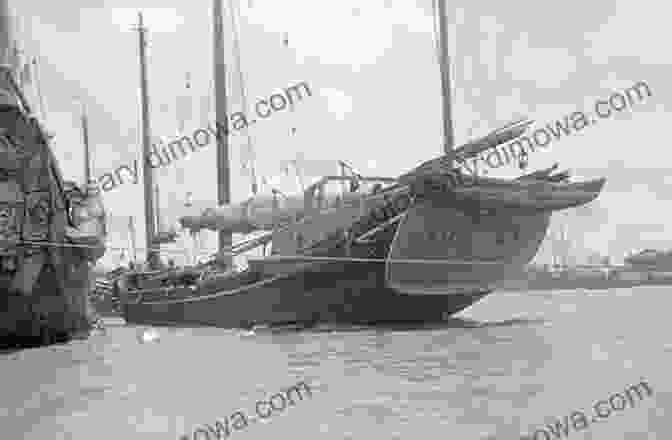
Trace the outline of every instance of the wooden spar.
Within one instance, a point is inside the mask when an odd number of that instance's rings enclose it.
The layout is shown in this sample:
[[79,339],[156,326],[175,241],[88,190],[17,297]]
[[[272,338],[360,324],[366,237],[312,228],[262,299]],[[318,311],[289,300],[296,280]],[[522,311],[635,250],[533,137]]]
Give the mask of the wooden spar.
[[450,62],[448,54],[447,35],[447,23],[445,3],[446,0],[435,0],[438,4],[439,38],[439,62],[441,77],[442,99],[442,114],[444,138],[444,153],[446,154],[453,150],[454,144],[454,135],[452,122],[451,103],[450,76]]
[[144,26],[142,13],[138,12],[138,27],[137,27],[139,42],[140,73],[141,89],[142,123],[142,154],[143,174],[145,217],[145,240],[147,252],[146,260],[151,269],[158,261],[158,254],[153,245],[153,240],[155,236],[155,232],[154,225],[155,221],[153,197],[153,171],[149,160],[151,137],[149,114],[149,100],[147,86],[146,57],[146,41],[145,34],[147,30]]
[[[216,109],[216,121],[228,128],[226,89],[226,67],[224,62],[223,15],[221,0],[213,0],[213,34],[214,40],[213,44],[215,101]],[[217,167],[217,200],[218,206],[228,205],[231,201],[230,188],[230,174],[227,129],[217,139],[216,159]],[[221,254],[224,249],[231,247],[232,242],[232,233],[221,230],[218,233],[218,248]],[[228,266],[232,265],[232,259],[222,254],[222,262]]]

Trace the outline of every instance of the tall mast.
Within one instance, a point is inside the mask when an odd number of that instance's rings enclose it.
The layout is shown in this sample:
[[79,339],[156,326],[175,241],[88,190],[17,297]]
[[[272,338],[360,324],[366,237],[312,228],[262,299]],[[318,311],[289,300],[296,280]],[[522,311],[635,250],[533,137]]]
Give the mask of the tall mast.
[[452,122],[451,103],[450,76],[450,60],[448,55],[447,32],[447,20],[445,4],[445,0],[435,0],[438,4],[439,38],[439,61],[441,77],[442,99],[442,110],[444,143],[444,153],[448,153],[453,150],[454,144],[454,135]]
[[146,55],[146,38],[145,34],[147,30],[144,26],[143,21],[143,16],[141,12],[138,13],[138,27],[137,27],[139,42],[140,71],[141,91],[142,119],[142,154],[143,174],[145,217],[145,225],[146,233],[145,240],[147,252],[146,259],[151,268],[156,262],[158,256],[153,248],[152,243],[155,236],[155,231],[154,224],[155,220],[153,198],[153,172],[148,159],[150,155],[150,139],[149,100],[147,88]]
[[88,129],[88,120],[84,106],[82,106],[81,121],[82,133],[84,148],[84,184],[88,185],[91,180],[91,172],[90,151]]
[[[213,0],[214,69],[214,77],[216,120],[228,127],[226,89],[226,67],[224,62],[223,15],[221,0]],[[230,176],[228,146],[228,135],[225,131],[222,136],[217,139],[216,161],[217,165],[217,198],[218,206],[229,204],[231,200],[230,193]],[[232,234],[224,231],[218,231],[218,245],[220,252],[232,244]],[[225,259],[225,255],[220,255],[221,261],[231,262],[229,257]]]
[[160,207],[159,186],[155,184],[154,188],[155,208],[156,211],[155,226],[157,234],[161,233]]
[[8,4],[8,0],[0,0],[0,64],[5,65],[12,65],[14,44],[13,35],[13,25]]
[[128,227],[129,231],[130,251],[131,249],[132,261],[135,263],[137,260],[136,241],[134,219],[133,216],[129,216],[128,221],[129,219]]

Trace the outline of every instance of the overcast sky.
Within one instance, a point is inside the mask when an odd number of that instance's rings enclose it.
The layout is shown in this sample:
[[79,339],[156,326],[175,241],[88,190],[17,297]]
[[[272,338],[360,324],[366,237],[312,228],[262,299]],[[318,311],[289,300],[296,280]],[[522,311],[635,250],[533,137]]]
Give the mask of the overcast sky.
[[[447,3],[456,140],[458,144],[521,116],[530,116],[541,126],[574,111],[591,111],[594,101],[645,80],[654,95],[627,111],[551,144],[551,148],[530,156],[531,169],[546,167],[557,161],[581,178],[607,177],[609,181],[592,218],[582,218],[573,232],[584,245],[616,256],[635,247],[672,247],[672,237],[667,214],[672,193],[669,154],[671,52],[665,49],[671,36],[666,3],[653,1],[535,2],[516,0],[505,2],[454,0]],[[235,72],[239,60],[250,104],[291,84],[306,80],[314,95],[297,104],[294,112],[279,113],[249,128],[262,175],[279,173],[279,162],[302,152],[313,158],[345,159],[364,173],[398,175],[441,151],[440,93],[431,14],[431,0],[305,0],[246,0],[239,2],[241,58],[233,57],[230,14],[224,20],[232,111],[240,111],[240,82]],[[185,74],[192,76],[190,96],[179,105],[191,115],[185,126],[187,134],[212,122],[212,22],[210,1],[144,0],[70,0],[66,2],[40,2],[32,0],[11,3],[21,22],[22,40],[27,52],[40,57],[40,83],[46,103],[48,125],[56,134],[55,151],[66,176],[80,181],[82,177],[82,146],[78,123],[78,98],[89,108],[95,175],[101,175],[138,158],[140,149],[137,35],[132,31],[138,10],[143,10],[149,31],[149,79],[153,135],[172,137],[177,130],[177,102],[185,93]],[[214,147],[197,152],[159,172],[162,209],[168,224],[185,211],[181,207],[188,190],[203,205],[216,202]],[[104,194],[106,206],[117,217],[142,213],[142,185],[128,183]],[[242,135],[233,138],[234,199],[239,200],[249,195],[249,186],[239,167]],[[510,167],[490,172],[494,175],[514,176],[519,170]],[[230,1],[224,0],[225,12],[230,13]],[[282,44],[286,32],[289,45]]]

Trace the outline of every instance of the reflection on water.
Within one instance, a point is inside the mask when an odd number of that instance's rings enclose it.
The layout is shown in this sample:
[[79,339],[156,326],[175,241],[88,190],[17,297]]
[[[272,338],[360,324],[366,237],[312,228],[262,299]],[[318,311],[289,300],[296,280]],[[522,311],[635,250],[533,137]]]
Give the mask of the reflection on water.
[[259,421],[234,436],[250,438],[401,439],[417,438],[516,439],[538,427],[644,378],[657,390],[652,400],[584,431],[584,438],[664,439],[670,434],[663,410],[672,411],[669,376],[672,341],[666,327],[671,301],[667,289],[650,287],[615,291],[565,292],[496,293],[451,320],[432,326],[348,327],[320,326],[308,329],[295,328],[239,330],[207,328],[154,328],[126,326],[120,320],[107,320],[107,329],[86,341],[0,354],[0,424],[3,438],[89,439],[93,438],[174,439],[194,431],[201,423],[225,419],[236,411],[252,412],[256,401],[303,380],[311,385],[313,398],[271,419]]

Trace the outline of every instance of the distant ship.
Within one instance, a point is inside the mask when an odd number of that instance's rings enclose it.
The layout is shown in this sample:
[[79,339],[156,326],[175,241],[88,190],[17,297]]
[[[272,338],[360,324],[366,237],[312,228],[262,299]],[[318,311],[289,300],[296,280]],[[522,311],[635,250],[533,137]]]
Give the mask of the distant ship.
[[517,277],[512,277],[501,282],[498,286],[499,290],[508,291],[562,290],[597,290],[619,288],[628,288],[646,285],[672,285],[672,272],[664,272],[645,270],[629,266],[583,266],[560,268],[530,266],[519,273]]

